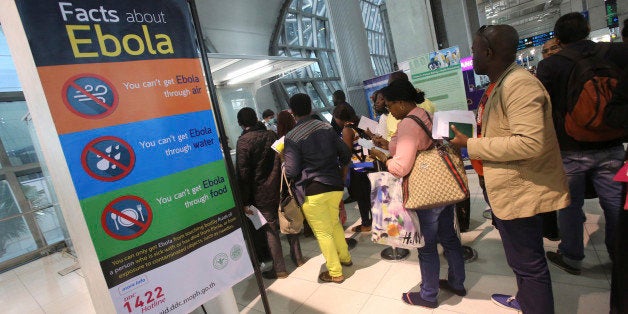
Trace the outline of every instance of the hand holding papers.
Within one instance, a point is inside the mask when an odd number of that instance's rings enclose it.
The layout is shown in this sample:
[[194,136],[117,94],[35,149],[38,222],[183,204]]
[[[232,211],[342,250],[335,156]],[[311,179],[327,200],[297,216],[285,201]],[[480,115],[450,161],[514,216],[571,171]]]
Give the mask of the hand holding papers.
[[252,214],[247,213],[246,216],[250,219],[256,230],[260,229],[261,227],[267,223],[267,221],[266,220],[258,209],[252,205],[248,206],[249,210],[253,212]]
[[383,136],[382,134],[379,134],[379,123],[373,120],[363,116],[361,116],[358,126],[358,128],[362,129],[363,130],[367,130],[367,129],[371,132],[378,135]]
[[450,111],[439,111],[434,114],[432,133],[434,139],[440,139],[444,137],[454,138],[454,135],[451,127],[452,123],[462,133],[471,138],[477,137],[477,126],[474,113],[472,111],[458,110],[454,110]]

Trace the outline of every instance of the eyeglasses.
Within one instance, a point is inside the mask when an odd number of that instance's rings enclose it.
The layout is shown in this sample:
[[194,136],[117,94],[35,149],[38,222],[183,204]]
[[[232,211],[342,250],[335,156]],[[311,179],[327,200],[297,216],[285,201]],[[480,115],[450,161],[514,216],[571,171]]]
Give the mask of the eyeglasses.
[[494,25],[483,25],[478,29],[477,34],[480,36],[486,41],[489,49],[492,49],[490,40],[484,35],[484,31],[493,26]]

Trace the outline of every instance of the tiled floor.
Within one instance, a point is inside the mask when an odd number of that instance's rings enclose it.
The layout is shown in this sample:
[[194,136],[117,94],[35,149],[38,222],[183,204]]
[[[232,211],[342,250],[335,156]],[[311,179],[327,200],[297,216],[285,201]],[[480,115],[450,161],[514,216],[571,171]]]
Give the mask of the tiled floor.
[[[490,295],[495,292],[512,294],[516,292],[515,277],[506,263],[498,232],[481,214],[485,207],[477,181],[477,176],[470,174],[469,179],[472,193],[471,231],[462,234],[463,244],[473,247],[479,254],[479,259],[466,265],[467,280],[465,284],[469,294],[464,298],[443,291],[439,296],[440,305],[435,311],[406,305],[400,299],[401,293],[408,291],[418,291],[418,285],[421,279],[416,251],[412,251],[408,259],[401,261],[387,261],[380,258],[380,252],[386,247],[371,243],[368,234],[346,234],[358,240],[358,246],[351,251],[355,266],[344,268],[346,280],[343,284],[326,283],[317,283],[317,276],[324,267],[324,260],[313,237],[301,239],[303,251],[308,260],[305,265],[295,268],[286,256],[290,274],[287,279],[271,280],[264,279],[271,308],[273,313],[406,313],[411,311],[421,313],[514,313],[498,307],[490,301]],[[81,270],[60,277],[57,272],[73,264],[73,258],[58,253],[4,273],[0,274],[0,313],[94,313]],[[604,246],[604,218],[596,200],[589,200],[584,203],[587,217],[585,232],[586,257],[583,264],[583,273],[579,276],[570,275],[550,265],[556,309],[556,313],[608,313],[610,282],[610,261]],[[233,288],[241,313],[263,313],[264,309],[254,278],[250,277]],[[360,218],[353,202],[348,208],[349,221],[356,221]],[[546,250],[556,250],[557,242],[545,241]],[[441,277],[446,276],[446,261],[442,260]]]

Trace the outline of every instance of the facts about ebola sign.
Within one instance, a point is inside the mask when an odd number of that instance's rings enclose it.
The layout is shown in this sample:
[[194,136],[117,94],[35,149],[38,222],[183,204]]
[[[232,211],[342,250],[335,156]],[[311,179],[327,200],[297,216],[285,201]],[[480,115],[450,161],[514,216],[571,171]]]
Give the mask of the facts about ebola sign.
[[91,240],[117,313],[166,313],[189,312],[251,274],[252,270],[242,232],[214,118],[189,2],[182,0],[159,0],[143,1],[109,0],[55,1],[51,0],[15,0],[63,152],[89,233],[83,240]]

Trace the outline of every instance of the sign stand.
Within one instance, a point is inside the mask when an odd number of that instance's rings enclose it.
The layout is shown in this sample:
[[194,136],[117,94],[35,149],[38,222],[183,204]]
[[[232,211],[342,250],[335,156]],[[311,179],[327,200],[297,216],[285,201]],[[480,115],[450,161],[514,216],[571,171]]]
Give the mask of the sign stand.
[[[203,37],[198,16],[198,12],[195,4],[195,0],[188,0],[191,9],[193,22],[197,37],[198,45],[201,52],[201,58],[206,77],[206,82],[210,92],[210,98],[213,105],[213,109],[217,128],[223,153],[227,166],[229,177],[232,187],[234,198],[236,202],[236,208],[241,209],[243,206],[239,190],[236,185],[234,189],[235,181],[235,169],[229,154],[229,148],[223,121],[218,102],[217,92],[213,82],[209,65],[207,58],[207,52],[204,44],[202,40]],[[245,240],[250,259],[253,264],[257,284],[264,307],[266,313],[271,313],[270,307],[258,262],[252,243],[250,236],[250,231],[246,223],[242,223],[241,227],[243,230]],[[243,210],[236,210],[239,214],[239,220],[245,222],[246,218]]]

